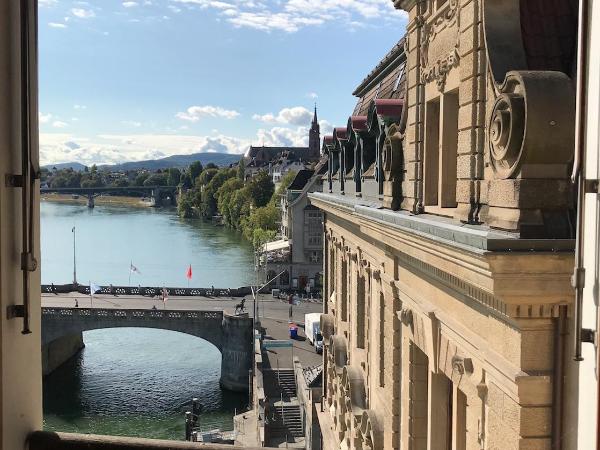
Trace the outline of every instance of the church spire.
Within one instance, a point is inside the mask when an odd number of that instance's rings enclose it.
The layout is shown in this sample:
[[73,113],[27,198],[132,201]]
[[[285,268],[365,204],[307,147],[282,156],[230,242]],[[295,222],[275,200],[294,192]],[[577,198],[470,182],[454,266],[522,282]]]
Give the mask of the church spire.
[[320,152],[320,127],[318,122],[317,111],[317,107],[315,102],[314,110],[314,114],[311,126],[309,133],[309,158],[315,160],[319,158]]

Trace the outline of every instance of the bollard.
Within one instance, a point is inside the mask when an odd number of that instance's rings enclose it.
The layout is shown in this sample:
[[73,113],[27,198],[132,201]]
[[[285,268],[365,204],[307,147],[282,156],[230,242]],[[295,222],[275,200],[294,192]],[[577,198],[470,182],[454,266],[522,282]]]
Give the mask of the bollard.
[[185,412],[185,440],[187,441],[191,441],[192,429],[191,412],[187,411],[189,412]]

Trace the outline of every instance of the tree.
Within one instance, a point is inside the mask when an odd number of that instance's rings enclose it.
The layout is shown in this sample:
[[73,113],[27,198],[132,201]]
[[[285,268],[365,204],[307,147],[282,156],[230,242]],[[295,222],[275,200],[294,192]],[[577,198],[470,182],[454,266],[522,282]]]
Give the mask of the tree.
[[195,183],[196,188],[200,188],[203,186],[207,185],[211,180],[218,172],[218,170],[213,168],[208,168],[204,170],[203,170],[201,174],[195,179]]
[[179,185],[181,177],[181,173],[179,169],[177,168],[169,168],[168,173],[167,182],[169,186],[175,186]]
[[147,172],[140,172],[136,177],[133,184],[136,186],[143,186],[145,181],[151,175]]
[[256,207],[263,207],[269,202],[273,195],[274,191],[274,185],[267,171],[262,170],[253,177],[248,184],[248,189]]
[[194,161],[189,167],[189,173],[192,185],[195,183],[197,177],[202,173],[204,169],[200,161]]
[[205,169],[218,169],[218,166],[214,163],[211,162],[209,163],[205,166]]
[[129,182],[127,178],[125,177],[120,177],[116,179],[111,183],[111,186],[116,187],[127,187],[129,186]]
[[270,201],[271,203],[278,204],[282,195],[284,195],[291,184],[295,178],[298,172],[293,171],[289,171],[281,178],[280,183],[273,195]]
[[143,183],[144,186],[166,186],[167,184],[167,175],[164,173],[155,173],[146,178],[146,179]]
[[177,207],[179,216],[183,218],[190,218],[194,216],[193,201],[192,203],[193,198],[191,190],[183,193],[179,198]]
[[215,195],[217,202],[217,207],[224,219],[226,224],[233,226],[235,225],[231,221],[231,214],[230,208],[231,204],[231,200],[235,192],[236,192],[244,187],[243,182],[235,177],[227,179],[217,191]]
[[238,163],[237,168],[237,176],[241,181],[245,181],[245,161],[243,157],[242,157]]
[[192,181],[188,171],[187,171],[181,176],[180,181],[181,186],[185,189],[189,189],[193,186]]

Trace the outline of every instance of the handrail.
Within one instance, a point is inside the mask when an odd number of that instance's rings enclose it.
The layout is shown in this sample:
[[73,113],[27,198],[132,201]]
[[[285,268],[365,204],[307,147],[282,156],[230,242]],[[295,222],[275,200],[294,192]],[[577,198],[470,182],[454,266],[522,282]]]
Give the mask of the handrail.
[[60,433],[45,431],[35,431],[28,436],[27,441],[27,450],[78,450],[82,449],[91,450],[192,450],[264,450],[264,448],[254,447],[244,447],[216,444],[207,444],[183,441],[160,440],[141,438],[68,433]]

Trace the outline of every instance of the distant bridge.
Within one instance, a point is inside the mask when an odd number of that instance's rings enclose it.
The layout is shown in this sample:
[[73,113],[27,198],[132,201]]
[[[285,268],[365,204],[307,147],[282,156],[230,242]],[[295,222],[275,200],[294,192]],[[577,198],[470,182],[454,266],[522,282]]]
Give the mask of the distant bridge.
[[88,200],[88,207],[94,208],[94,198],[103,193],[118,193],[122,194],[131,193],[147,194],[158,206],[166,196],[170,197],[172,204],[176,204],[176,198],[179,186],[142,186],[112,187],[108,186],[106,187],[91,187],[87,188],[67,187],[58,188],[44,187],[40,188],[40,194],[54,193],[65,194],[71,194],[87,196]]
[[[248,372],[251,366],[252,344],[252,319],[245,315],[237,316],[218,311],[133,309],[42,307],[42,345],[47,355],[54,342],[60,345],[61,339],[70,336],[80,336],[82,332],[91,330],[121,327],[136,327],[161,329],[175,331],[202,338],[215,346],[221,353],[221,372],[220,383],[223,388],[235,391],[248,391]],[[66,350],[55,348],[51,351],[62,352]]]

